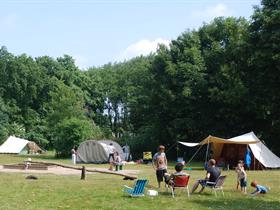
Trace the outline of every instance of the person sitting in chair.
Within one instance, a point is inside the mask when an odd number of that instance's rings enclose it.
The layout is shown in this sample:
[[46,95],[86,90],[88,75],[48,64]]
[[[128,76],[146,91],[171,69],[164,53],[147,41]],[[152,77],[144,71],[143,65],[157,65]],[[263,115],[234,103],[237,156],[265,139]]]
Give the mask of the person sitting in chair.
[[[208,162],[207,172],[206,174],[206,178],[204,179],[200,179],[196,181],[191,191],[192,194],[198,187],[200,183],[201,187],[202,186],[201,190],[198,192],[200,193],[204,190],[205,186],[210,186],[214,184],[220,175],[221,173],[218,167],[216,167],[216,161],[214,159],[210,159]],[[211,183],[206,183],[208,182],[213,182]]]
[[167,184],[173,186],[174,182],[175,175],[176,176],[186,176],[188,175],[184,172],[183,171],[184,165],[181,163],[177,163],[175,166],[175,170],[176,172],[171,174],[171,175],[167,173],[164,174],[165,182]]

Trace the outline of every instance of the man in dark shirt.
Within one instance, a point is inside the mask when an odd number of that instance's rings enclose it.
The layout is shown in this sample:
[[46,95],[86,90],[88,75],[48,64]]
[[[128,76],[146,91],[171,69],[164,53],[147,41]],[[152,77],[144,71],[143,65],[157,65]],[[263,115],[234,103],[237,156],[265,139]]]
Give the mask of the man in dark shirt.
[[204,179],[197,180],[197,181],[194,185],[191,192],[192,193],[198,188],[199,184],[202,186],[201,190],[198,192],[201,193],[203,191],[206,185],[214,185],[206,182],[211,182],[215,183],[218,178],[219,177],[221,173],[218,167],[214,166],[216,165],[216,161],[214,159],[210,159],[208,162],[208,167],[206,168],[207,172],[206,174],[206,178]]

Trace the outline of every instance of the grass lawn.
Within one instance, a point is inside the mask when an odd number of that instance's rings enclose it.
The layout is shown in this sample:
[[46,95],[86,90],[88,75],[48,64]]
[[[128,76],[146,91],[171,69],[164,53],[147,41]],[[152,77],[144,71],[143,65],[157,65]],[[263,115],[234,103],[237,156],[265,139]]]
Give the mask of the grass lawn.
[[[280,209],[280,170],[269,170],[265,171],[247,171],[248,175],[248,181],[258,180],[260,184],[271,187],[271,191],[267,194],[263,196],[252,197],[235,190],[236,180],[236,175],[234,171],[223,171],[223,174],[228,175],[227,179],[224,186],[225,198],[218,192],[218,198],[207,189],[202,195],[196,194],[192,195],[189,200],[186,194],[180,193],[173,199],[170,193],[166,193],[164,189],[159,190],[159,196],[155,197],[151,197],[147,196],[139,198],[131,198],[123,195],[122,190],[124,185],[132,186],[134,182],[127,180],[122,180],[122,177],[112,175],[98,174],[88,174],[85,181],[80,180],[80,176],[76,175],[66,175],[36,174],[39,180],[25,180],[27,174],[17,173],[0,173],[0,209],[24,209],[117,209],[137,209],[141,210],[145,209],[176,210],[182,209],[193,210],[213,209],[214,210],[245,210],[275,210]],[[139,178],[147,178],[149,181],[149,189],[156,189],[157,184],[154,169],[149,165],[128,165],[124,169],[140,170]],[[22,156],[0,155],[0,164],[17,163],[22,163],[28,156]],[[71,164],[70,159],[56,159],[51,155],[31,157],[33,160],[37,160],[62,163],[67,164]],[[192,170],[187,171],[191,176],[190,187],[196,179],[204,177],[205,172],[201,170]],[[94,167],[109,167],[106,165],[94,165]],[[255,190],[248,186],[248,192]],[[173,165],[168,171],[173,172]]]

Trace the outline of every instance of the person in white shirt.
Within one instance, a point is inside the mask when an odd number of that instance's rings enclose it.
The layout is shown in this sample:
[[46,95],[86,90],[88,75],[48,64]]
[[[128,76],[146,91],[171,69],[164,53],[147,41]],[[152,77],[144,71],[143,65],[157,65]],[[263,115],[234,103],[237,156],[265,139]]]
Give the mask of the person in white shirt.
[[167,160],[166,156],[164,152],[165,151],[165,147],[162,145],[161,144],[158,148],[158,152],[153,156],[153,162],[152,160],[153,166],[153,167],[156,171],[156,173],[158,184],[159,189],[160,187],[160,183],[163,182],[164,174],[167,173]]
[[77,155],[77,146],[74,146],[71,151],[72,157],[72,162],[75,166],[76,163]]
[[109,153],[108,161],[110,164],[111,160],[111,157],[114,163],[115,159],[114,154],[116,150],[114,146],[113,147],[113,143],[110,143],[108,147]]

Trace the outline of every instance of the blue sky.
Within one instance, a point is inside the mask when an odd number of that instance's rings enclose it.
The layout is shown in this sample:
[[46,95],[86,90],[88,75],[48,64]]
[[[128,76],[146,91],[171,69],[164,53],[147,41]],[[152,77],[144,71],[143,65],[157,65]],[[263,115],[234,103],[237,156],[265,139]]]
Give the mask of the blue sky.
[[253,14],[253,5],[259,5],[261,0],[160,0],[66,0],[0,0],[0,45],[8,48],[9,52],[18,55],[24,53],[33,57],[47,55],[53,57],[57,57],[67,54],[71,55],[76,60],[76,64],[81,68],[86,68],[92,66],[100,66],[109,62],[122,61],[141,54],[147,54],[156,49],[158,43],[168,44],[172,39],[176,39],[180,34],[188,29],[193,29],[202,26],[203,22],[209,23],[214,17],[220,16],[249,17]]

